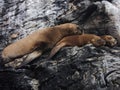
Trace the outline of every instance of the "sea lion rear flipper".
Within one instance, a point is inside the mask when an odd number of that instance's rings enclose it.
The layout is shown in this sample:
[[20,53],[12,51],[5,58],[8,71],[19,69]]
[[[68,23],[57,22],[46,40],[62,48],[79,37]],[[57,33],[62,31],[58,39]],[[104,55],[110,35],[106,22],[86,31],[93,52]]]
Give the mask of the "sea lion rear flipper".
[[47,59],[49,60],[50,59],[63,47],[66,46],[66,43],[62,43],[56,46],[51,50],[50,54]]
[[28,54],[24,61],[18,66],[15,68],[20,68],[25,65],[29,63],[33,60],[40,56],[42,53],[41,51],[33,51],[32,53]]

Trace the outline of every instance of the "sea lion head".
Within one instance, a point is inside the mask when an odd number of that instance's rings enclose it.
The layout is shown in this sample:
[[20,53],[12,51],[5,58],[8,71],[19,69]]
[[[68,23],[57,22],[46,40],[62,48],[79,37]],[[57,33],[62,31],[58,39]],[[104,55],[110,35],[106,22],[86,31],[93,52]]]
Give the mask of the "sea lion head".
[[113,36],[109,35],[104,35],[103,38],[106,42],[107,47],[108,46],[112,46],[111,47],[117,44],[117,41]]
[[104,46],[106,43],[104,39],[103,41],[103,39],[99,37],[96,37],[92,39],[91,42],[94,46],[98,47],[99,46]]
[[74,35],[81,34],[82,33],[80,29],[80,26],[75,24],[70,23],[65,23],[67,24],[64,24],[65,29],[66,28],[67,33],[71,34],[69,35]]

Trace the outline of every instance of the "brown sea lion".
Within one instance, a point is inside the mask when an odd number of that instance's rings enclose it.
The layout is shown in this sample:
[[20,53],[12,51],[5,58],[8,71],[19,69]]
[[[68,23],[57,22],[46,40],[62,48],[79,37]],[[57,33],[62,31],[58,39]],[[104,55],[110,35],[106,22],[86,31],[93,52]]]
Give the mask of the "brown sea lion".
[[27,54],[29,54],[27,58],[27,61],[30,61],[38,57],[46,50],[50,48],[54,48],[52,47],[61,39],[66,36],[79,34],[81,33],[79,29],[79,26],[75,24],[69,23],[65,23],[67,24],[63,24],[48,28],[45,28],[41,30],[36,31],[33,33],[24,38],[19,40],[16,42],[9,45],[5,48],[4,49],[2,53],[3,62],[6,63],[7,63],[15,59],[16,58],[23,56]]
[[84,34],[80,35],[74,35],[65,37],[57,43],[55,47],[52,49],[50,54],[48,58],[46,59],[49,59],[53,57],[62,47],[69,46],[79,46],[79,47],[89,43],[93,44],[95,46],[101,46],[105,45],[105,41],[102,39],[100,39],[102,38],[98,36],[93,34]]
[[113,36],[109,35],[104,35],[100,37],[106,41],[106,46],[108,46],[112,47],[117,44],[117,41]]

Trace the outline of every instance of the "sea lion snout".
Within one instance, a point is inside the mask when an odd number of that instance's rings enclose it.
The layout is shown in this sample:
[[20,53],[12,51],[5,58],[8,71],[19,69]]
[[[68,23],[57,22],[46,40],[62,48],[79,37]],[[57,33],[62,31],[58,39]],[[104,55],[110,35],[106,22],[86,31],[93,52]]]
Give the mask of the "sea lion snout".
[[80,34],[83,33],[79,30],[78,30],[74,33],[76,34]]
[[82,34],[82,30],[81,32],[80,26],[76,25],[75,32],[75,34]]
[[70,25],[70,29],[75,29],[72,31],[75,31],[75,34],[82,34],[82,30],[80,26],[76,24],[68,24]]

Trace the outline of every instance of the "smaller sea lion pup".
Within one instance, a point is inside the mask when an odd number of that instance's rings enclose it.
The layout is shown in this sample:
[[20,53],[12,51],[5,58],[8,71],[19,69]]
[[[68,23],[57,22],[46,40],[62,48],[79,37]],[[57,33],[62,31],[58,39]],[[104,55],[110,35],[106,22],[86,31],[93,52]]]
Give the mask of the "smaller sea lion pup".
[[67,24],[63,24],[48,28],[45,28],[41,30],[36,31],[33,33],[24,38],[19,40],[16,42],[9,45],[3,50],[2,54],[3,62],[4,64],[9,62],[15,59],[23,56],[27,54],[29,54],[25,62],[29,62],[34,59],[40,56],[44,51],[48,49],[53,48],[54,45],[61,39],[66,36],[79,34],[81,33],[79,29],[79,26],[75,24],[69,23],[65,23]]
[[106,46],[108,46],[112,47],[116,45],[117,43],[117,41],[113,36],[109,35],[102,35],[104,36],[99,36],[106,41]]
[[55,47],[52,49],[50,54],[48,58],[46,59],[49,59],[53,57],[62,47],[69,46],[83,46],[83,45],[91,43],[92,44],[95,46],[102,46],[106,44],[105,40],[101,39],[102,38],[98,36],[93,34],[83,34],[81,35],[74,35],[65,37],[57,43]]

